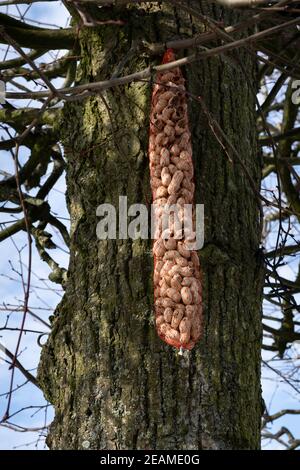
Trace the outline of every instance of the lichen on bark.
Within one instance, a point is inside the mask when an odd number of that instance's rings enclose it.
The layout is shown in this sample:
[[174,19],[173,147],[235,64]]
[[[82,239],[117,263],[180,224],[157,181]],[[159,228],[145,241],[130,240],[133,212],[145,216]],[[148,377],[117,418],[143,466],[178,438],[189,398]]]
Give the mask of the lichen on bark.
[[[257,202],[240,165],[230,162],[215,138],[197,101],[190,98],[190,118],[196,179],[197,203],[205,203],[205,247],[199,252],[204,276],[205,336],[188,357],[181,358],[157,337],[153,323],[153,301],[151,244],[150,240],[96,240],[96,207],[105,201],[117,206],[119,195],[128,195],[128,204],[151,201],[147,154],[151,84],[138,82],[97,95],[78,103],[66,104],[63,115],[63,140],[67,162],[67,199],[71,220],[70,264],[65,295],[56,310],[49,339],[43,350],[39,371],[39,380],[47,398],[55,406],[55,418],[46,441],[52,449],[81,449],[88,445],[92,449],[259,449],[261,404],[260,400],[261,282],[262,267],[257,253],[260,237]],[[135,40],[161,41],[202,31],[204,26],[185,13],[164,5],[130,7],[125,27],[105,26],[94,29],[85,28],[80,31],[81,63],[77,79],[81,83],[109,78]],[[256,151],[255,96],[242,71],[221,58],[213,58],[188,66],[185,71],[188,90],[195,96],[201,95],[212,113],[236,147],[258,188],[260,181],[260,167]],[[122,73],[128,73],[161,60],[137,53],[124,67]],[[238,54],[250,83],[255,83],[256,60],[241,49]],[[218,19],[222,13],[224,21],[238,19],[237,14],[202,4],[202,10]]]

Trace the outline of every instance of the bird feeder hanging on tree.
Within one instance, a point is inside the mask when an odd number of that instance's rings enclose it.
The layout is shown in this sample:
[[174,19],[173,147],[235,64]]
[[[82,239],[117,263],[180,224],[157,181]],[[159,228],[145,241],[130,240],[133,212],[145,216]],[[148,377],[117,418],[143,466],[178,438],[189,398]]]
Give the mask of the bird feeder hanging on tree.
[[[179,349],[192,349],[201,336],[203,331],[202,310],[202,290],[200,264],[197,252],[192,249],[195,237],[194,174],[192,155],[191,134],[189,128],[186,93],[183,76],[179,67],[168,71],[157,74],[152,96],[150,119],[149,154],[150,175],[156,231],[153,245],[154,267],[154,300],[156,329],[160,338],[168,344]],[[181,223],[186,221],[186,205],[192,205],[191,230],[177,230],[178,218]],[[168,63],[175,60],[175,55],[172,49],[168,49],[163,58],[163,63]],[[163,227],[167,214],[168,228]],[[176,215],[170,211],[171,206],[176,209]]]

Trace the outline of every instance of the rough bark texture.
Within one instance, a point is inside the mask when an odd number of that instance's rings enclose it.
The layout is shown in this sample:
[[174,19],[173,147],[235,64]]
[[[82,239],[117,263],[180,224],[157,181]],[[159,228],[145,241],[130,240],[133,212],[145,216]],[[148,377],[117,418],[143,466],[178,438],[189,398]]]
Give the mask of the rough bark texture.
[[[240,165],[230,162],[214,137],[198,102],[190,100],[190,112],[197,191],[196,202],[205,204],[205,248],[199,252],[204,276],[204,295],[205,334],[203,339],[187,357],[181,357],[157,337],[153,322],[153,302],[151,242],[139,240],[98,241],[96,237],[96,207],[105,201],[118,206],[119,195],[128,195],[128,204],[151,201],[147,153],[151,86],[147,83],[134,83],[129,86],[108,91],[103,98],[96,96],[83,102],[66,106],[63,125],[65,151],[68,160],[67,179],[67,199],[72,222],[69,276],[65,296],[57,308],[50,337],[43,350],[39,373],[39,380],[49,401],[54,404],[56,413],[47,441],[51,449],[259,449],[261,408],[260,389],[260,351],[261,265],[257,252],[260,239],[257,202]],[[194,64],[185,70],[190,93],[203,96],[207,105],[237,149],[259,188],[260,166],[256,149],[255,116],[255,98],[242,70],[234,63],[215,58]],[[125,16],[129,23],[124,27],[109,26],[81,30],[80,37],[83,58],[77,81],[84,82],[108,78],[136,39],[154,41],[190,35],[203,28],[182,11],[156,7],[145,10],[135,7]],[[255,86],[255,61],[244,49],[237,53],[250,83]],[[121,72],[127,73],[149,65],[149,58],[136,54]],[[238,19],[237,14],[211,6],[201,8],[217,19]]]

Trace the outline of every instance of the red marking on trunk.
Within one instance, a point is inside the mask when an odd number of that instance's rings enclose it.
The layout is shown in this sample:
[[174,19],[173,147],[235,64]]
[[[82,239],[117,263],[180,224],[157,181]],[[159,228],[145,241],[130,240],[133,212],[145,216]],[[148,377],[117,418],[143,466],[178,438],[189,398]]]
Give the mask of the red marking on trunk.
[[173,49],[169,48],[169,50],[168,48],[164,54],[162,62],[163,64],[175,61],[176,57]]

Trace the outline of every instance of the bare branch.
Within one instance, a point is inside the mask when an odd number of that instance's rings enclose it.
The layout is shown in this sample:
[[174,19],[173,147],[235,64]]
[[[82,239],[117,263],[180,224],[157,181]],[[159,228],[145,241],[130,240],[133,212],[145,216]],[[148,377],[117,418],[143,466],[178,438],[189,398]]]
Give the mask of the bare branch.
[[16,366],[25,377],[28,380],[32,383],[37,387],[40,388],[36,378],[22,365],[18,359],[16,359],[14,354],[7,349],[4,345],[0,343],[0,351],[2,351],[10,360],[14,362],[15,368]]

